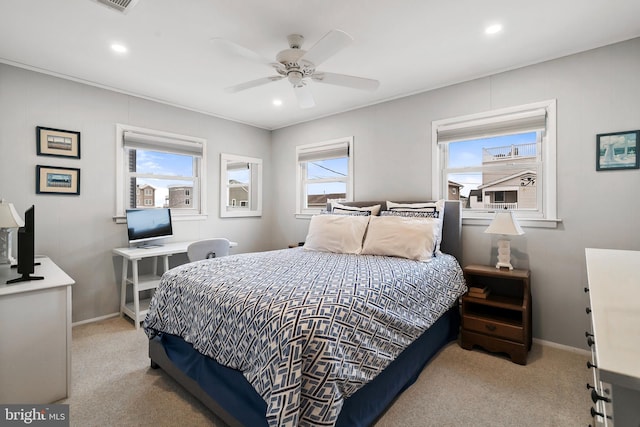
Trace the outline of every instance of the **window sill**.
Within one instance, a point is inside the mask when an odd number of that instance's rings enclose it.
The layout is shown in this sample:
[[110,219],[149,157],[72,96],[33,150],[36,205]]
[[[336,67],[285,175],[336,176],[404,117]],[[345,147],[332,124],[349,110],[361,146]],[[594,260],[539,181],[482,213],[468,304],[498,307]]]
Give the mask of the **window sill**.
[[[196,214],[174,215],[172,214],[172,222],[181,221],[200,220],[204,220],[208,219],[208,214]],[[114,216],[113,219],[114,223],[119,224],[126,224],[126,216]]]
[[[548,228],[553,229],[557,228],[562,221],[562,219],[553,219],[531,218],[518,218],[518,223],[521,227],[536,228]],[[488,226],[493,218],[462,218],[462,224],[467,225]]]

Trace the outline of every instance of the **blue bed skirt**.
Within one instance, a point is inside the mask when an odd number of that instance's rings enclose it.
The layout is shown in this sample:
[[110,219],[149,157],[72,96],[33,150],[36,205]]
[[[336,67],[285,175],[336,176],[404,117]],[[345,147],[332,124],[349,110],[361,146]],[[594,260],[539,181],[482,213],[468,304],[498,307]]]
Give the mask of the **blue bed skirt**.
[[[454,306],[403,352],[382,372],[371,382],[365,385],[345,401],[339,417],[335,426],[369,426],[378,418],[398,395],[415,382],[427,362],[446,344],[458,336],[459,320],[458,306]],[[241,424],[247,426],[267,426],[265,415],[267,405],[239,371],[222,366],[210,358],[194,350],[192,346],[179,337],[167,334],[163,334],[153,340],[160,340],[167,356],[176,367],[193,380],[221,407]]]

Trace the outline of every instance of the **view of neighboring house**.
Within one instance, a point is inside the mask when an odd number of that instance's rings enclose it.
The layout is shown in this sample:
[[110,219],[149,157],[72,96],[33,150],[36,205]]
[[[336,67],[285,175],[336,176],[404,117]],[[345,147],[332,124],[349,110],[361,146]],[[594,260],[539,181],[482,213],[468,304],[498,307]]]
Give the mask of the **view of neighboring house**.
[[155,193],[156,189],[152,186],[146,184],[141,186],[136,184],[136,208],[145,207],[155,207]]
[[193,206],[193,186],[175,185],[169,185],[168,188],[168,194],[165,199],[164,207],[173,208],[189,208]]
[[448,200],[461,200],[461,197],[464,198],[464,196],[461,196],[460,192],[464,185],[453,181],[449,180],[447,184],[448,184]]
[[344,201],[346,197],[346,193],[328,193],[326,194],[309,194],[307,197],[307,206],[310,208],[318,208],[325,209],[328,200]]
[[517,170],[517,165],[534,161],[536,157],[536,143],[527,143],[525,144],[488,148],[483,148],[482,166],[500,163],[508,164],[516,167],[516,173],[512,167],[510,171],[483,169],[482,184],[475,189],[470,191],[469,196],[468,207],[474,209],[536,209],[537,193],[536,183],[537,171],[528,169]]
[[227,205],[231,207],[248,207],[249,193],[249,188],[246,184],[234,179],[229,179],[228,197],[229,197]]

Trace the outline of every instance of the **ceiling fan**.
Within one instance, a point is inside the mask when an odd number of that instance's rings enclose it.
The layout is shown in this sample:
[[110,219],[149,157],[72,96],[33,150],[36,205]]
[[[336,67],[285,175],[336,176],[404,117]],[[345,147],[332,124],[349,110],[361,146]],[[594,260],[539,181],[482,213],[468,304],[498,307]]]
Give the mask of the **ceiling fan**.
[[280,80],[286,78],[292,85],[300,108],[310,108],[316,106],[310,87],[310,82],[316,82],[342,86],[358,89],[372,91],[377,89],[380,84],[377,80],[341,74],[318,71],[317,67],[354,40],[350,35],[340,30],[331,30],[326,34],[308,51],[301,49],[305,37],[298,34],[292,34],[287,37],[289,48],[281,51],[276,55],[276,61],[271,61],[244,47],[224,39],[216,38],[212,40],[220,44],[229,51],[244,58],[273,67],[277,75],[269,76],[225,88],[226,92],[233,93]]

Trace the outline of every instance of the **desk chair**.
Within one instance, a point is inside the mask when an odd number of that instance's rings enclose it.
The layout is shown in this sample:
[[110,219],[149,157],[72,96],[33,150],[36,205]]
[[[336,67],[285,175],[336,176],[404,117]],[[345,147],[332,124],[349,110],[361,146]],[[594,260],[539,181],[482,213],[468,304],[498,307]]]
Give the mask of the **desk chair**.
[[229,253],[230,243],[228,239],[224,238],[215,238],[211,239],[207,239],[194,242],[187,247],[187,255],[190,262],[219,257],[228,255]]

